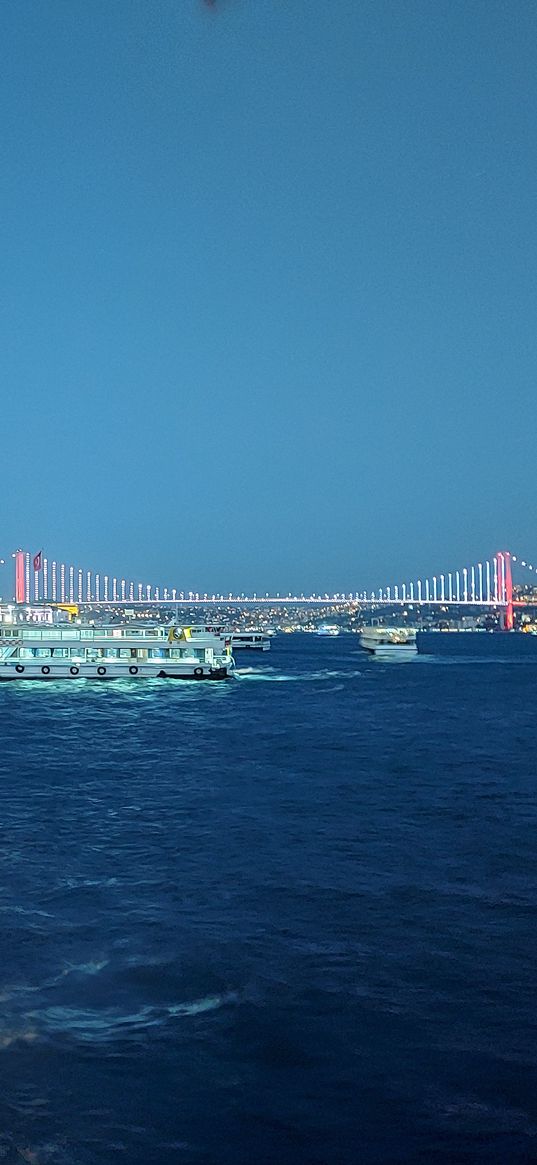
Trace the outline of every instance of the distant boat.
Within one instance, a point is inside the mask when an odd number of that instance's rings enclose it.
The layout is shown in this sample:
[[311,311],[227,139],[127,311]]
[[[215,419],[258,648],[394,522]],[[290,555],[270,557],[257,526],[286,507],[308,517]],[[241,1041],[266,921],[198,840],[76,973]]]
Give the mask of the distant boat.
[[400,658],[409,657],[417,654],[416,630],[407,628],[377,627],[366,627],[361,631],[359,641],[361,647],[369,653],[382,658]]
[[329,624],[325,623],[320,625],[317,629],[316,634],[319,636],[327,637],[325,636],[334,637],[340,635],[340,629],[338,625],[334,624]]
[[232,650],[243,649],[269,651],[271,646],[270,641],[269,634],[274,634],[274,632],[244,631],[246,632],[232,632],[231,639]]

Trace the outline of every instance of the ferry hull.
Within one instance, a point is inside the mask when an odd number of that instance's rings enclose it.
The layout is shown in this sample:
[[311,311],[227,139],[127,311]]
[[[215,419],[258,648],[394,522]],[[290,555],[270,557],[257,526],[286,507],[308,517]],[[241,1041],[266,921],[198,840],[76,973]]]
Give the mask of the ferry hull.
[[410,658],[418,654],[416,645],[408,646],[385,646],[371,647],[361,643],[360,646],[365,652],[378,658],[385,659]]
[[223,680],[230,677],[232,670],[225,666],[215,667],[201,666],[197,667],[153,666],[144,663],[122,666],[114,663],[106,664],[55,665],[51,664],[38,665],[31,663],[19,664],[7,663],[0,664],[0,682],[31,681],[41,680],[48,681],[84,679],[88,680],[141,679],[155,678],[194,681]]

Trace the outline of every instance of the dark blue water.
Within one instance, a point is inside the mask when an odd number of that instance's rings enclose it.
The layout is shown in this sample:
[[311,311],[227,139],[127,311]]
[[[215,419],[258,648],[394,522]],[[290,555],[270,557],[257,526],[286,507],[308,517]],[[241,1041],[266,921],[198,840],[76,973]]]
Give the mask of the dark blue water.
[[537,1160],[537,771],[535,741],[537,659],[419,659],[385,664],[360,654],[354,638],[278,637],[269,656],[239,658],[256,671],[224,685],[154,683],[4,685],[1,689],[1,804],[0,1161],[55,1165],[171,1165],[420,1162],[528,1162]]

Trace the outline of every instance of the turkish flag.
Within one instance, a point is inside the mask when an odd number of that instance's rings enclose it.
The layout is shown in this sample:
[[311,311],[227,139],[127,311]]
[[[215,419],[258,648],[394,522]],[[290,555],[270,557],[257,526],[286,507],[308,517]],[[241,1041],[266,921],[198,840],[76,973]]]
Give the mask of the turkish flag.
[[34,571],[40,571],[42,567],[42,550],[34,556],[33,561],[33,567]]

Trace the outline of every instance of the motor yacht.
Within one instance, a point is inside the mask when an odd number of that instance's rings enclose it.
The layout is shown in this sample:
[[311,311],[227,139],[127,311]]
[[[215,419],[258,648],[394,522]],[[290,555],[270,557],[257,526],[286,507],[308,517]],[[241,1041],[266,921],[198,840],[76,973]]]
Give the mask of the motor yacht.
[[411,628],[389,627],[365,627],[360,633],[359,642],[361,647],[369,653],[382,658],[398,658],[409,657],[417,654],[416,630]]

